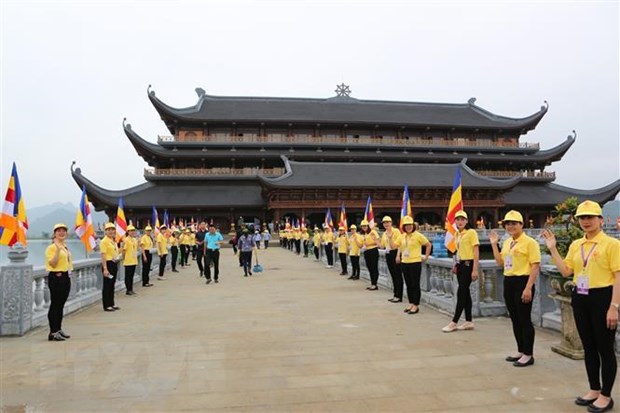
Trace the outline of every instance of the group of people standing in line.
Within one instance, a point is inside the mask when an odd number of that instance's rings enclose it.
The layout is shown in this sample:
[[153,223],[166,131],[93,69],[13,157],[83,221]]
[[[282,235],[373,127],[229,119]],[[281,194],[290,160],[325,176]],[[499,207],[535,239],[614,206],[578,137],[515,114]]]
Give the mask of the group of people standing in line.
[[[563,277],[572,277],[573,286],[572,303],[576,326],[583,345],[589,390],[574,400],[577,405],[584,406],[592,413],[601,413],[612,409],[614,404],[611,394],[617,371],[617,362],[614,349],[620,302],[620,241],[603,233],[604,222],[600,205],[592,201],[585,201],[578,206],[575,217],[584,233],[583,237],[572,242],[565,258],[560,257],[555,236],[549,228],[541,234],[554,262]],[[355,225],[349,226],[350,234],[341,225],[336,235],[329,226],[320,231],[316,226],[311,240],[307,228],[280,231],[280,245],[302,255],[308,257],[310,246],[314,249],[315,260],[319,261],[322,244],[327,258],[327,268],[333,268],[333,249],[336,245],[342,268],[340,275],[348,275],[347,255],[351,260],[352,274],[348,279],[357,280],[360,275],[359,257],[363,253],[370,277],[369,291],[377,291],[379,248],[384,249],[388,270],[392,278],[394,293],[389,302],[400,303],[403,299],[403,286],[406,285],[409,306],[403,312],[416,315],[420,308],[421,291],[420,286],[421,266],[431,254],[431,242],[417,230],[411,217],[403,218],[402,231],[393,226],[391,217],[385,216],[382,221],[385,231],[381,235],[364,220],[360,223],[360,233]],[[531,318],[536,279],[540,270],[541,254],[539,243],[525,233],[523,217],[517,210],[507,212],[502,222],[507,237],[499,247],[500,236],[494,229],[489,236],[495,262],[504,268],[504,300],[510,317],[517,350],[505,359],[517,368],[534,365],[534,347],[535,331]],[[105,224],[105,237],[100,244],[103,278],[102,300],[105,312],[119,310],[114,301],[114,285],[121,259],[125,268],[126,295],[134,295],[132,283],[138,256],[143,260],[143,287],[149,287],[150,253],[153,243],[150,226],[145,228],[145,233],[137,242],[134,227],[128,226],[127,236],[121,244],[116,243],[114,224]],[[457,301],[453,319],[441,331],[474,330],[470,284],[479,277],[479,241],[476,231],[469,227],[467,213],[459,210],[455,216],[457,230],[453,272],[458,282]],[[46,249],[45,260],[51,299],[48,315],[50,330],[49,341],[63,341],[71,337],[62,330],[63,308],[69,294],[71,282],[72,256],[66,244],[68,227],[58,223],[54,228],[53,243]],[[214,280],[218,282],[219,249],[223,238],[212,224],[207,233],[205,222],[194,235],[200,276],[204,274],[210,284],[210,265],[214,267]],[[162,279],[169,244],[174,272],[179,248],[181,244],[181,265],[186,265],[192,238],[169,231],[163,225],[155,241],[160,259],[160,269],[158,279]],[[245,276],[251,275],[251,254],[256,245],[255,235],[244,229],[240,236],[236,236],[234,246],[238,249]],[[457,325],[464,311],[465,323]]]

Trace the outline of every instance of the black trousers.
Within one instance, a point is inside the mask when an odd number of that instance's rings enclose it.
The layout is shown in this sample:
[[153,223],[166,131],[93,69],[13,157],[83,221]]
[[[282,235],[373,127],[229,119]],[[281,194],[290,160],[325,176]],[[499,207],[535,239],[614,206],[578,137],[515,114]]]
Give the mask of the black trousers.
[[206,258],[204,252],[203,246],[199,246],[197,249],[196,255],[196,259],[198,267],[199,270],[201,274],[205,272],[204,264],[206,260]]
[[142,263],[142,283],[145,287],[148,283],[149,285],[150,277],[150,272],[152,261],[152,255],[150,251],[145,251],[144,254],[146,257],[146,262],[143,258]]
[[206,279],[211,279],[211,275],[210,266],[211,262],[213,262],[214,272],[214,279],[218,281],[219,273],[219,261],[220,253],[219,249],[213,250],[207,248],[205,258],[205,271]]
[[472,301],[470,291],[470,287],[472,280],[473,260],[467,260],[465,261],[460,261],[456,266],[456,274],[458,282],[457,298],[457,302],[454,315],[452,320],[455,324],[458,322],[464,309],[465,312],[465,320],[471,322],[472,320]]
[[315,245],[314,248],[314,254],[316,259],[319,260],[320,256],[320,245],[318,246]]
[[124,267],[125,271],[124,278],[125,276],[125,281],[126,291],[129,292],[133,291],[133,284],[136,267],[136,265],[130,265]]
[[159,270],[159,277],[163,277],[166,265],[167,258],[167,254],[163,254],[165,255],[160,255]]
[[407,291],[408,299],[409,303],[417,306],[420,304],[421,296],[420,280],[421,274],[421,262],[417,262],[415,263],[401,263],[401,268],[403,276]]
[[183,243],[180,247],[181,251],[181,265],[183,266],[187,266],[188,264],[188,259],[190,251],[190,246],[188,245],[183,245]]
[[294,239],[288,239],[288,248],[289,250],[293,250],[293,247]]
[[298,254],[300,254],[301,250],[301,240],[296,239],[295,242],[295,252]]
[[364,256],[365,260],[370,276],[371,285],[376,287],[378,280],[379,274],[378,265],[379,255],[378,248],[374,248],[369,250],[364,251]]
[[533,355],[535,332],[531,318],[532,303],[535,293],[535,286],[532,286],[532,300],[528,303],[523,303],[521,297],[528,280],[529,276],[504,276],[504,298],[512,323],[514,336],[517,343],[518,352],[528,355]]
[[348,274],[347,255],[346,253],[339,253],[340,262],[341,264],[342,274]]
[[171,266],[173,271],[177,269],[176,268],[178,258],[179,248],[176,246],[172,246],[171,249]]
[[197,252],[198,249],[196,245],[193,245],[190,247],[192,259],[194,259],[195,261]]
[[350,257],[352,268],[352,276],[359,277],[360,275],[360,259],[359,255],[357,256],[351,255]]
[[114,290],[116,279],[117,279],[118,265],[116,262],[109,260],[111,261],[106,261],[106,268],[110,274],[111,278],[105,277],[103,278],[102,299],[103,309],[115,306],[114,297]]
[[50,306],[48,312],[48,318],[50,329],[50,333],[55,333],[62,329],[62,323],[64,307],[69,295],[71,286],[71,280],[68,275],[68,272],[50,272],[48,275],[48,287],[50,291]]
[[264,248],[267,249],[269,244],[269,240],[264,240],[263,242],[264,244]]
[[603,396],[610,397],[617,370],[617,362],[614,352],[614,346],[616,330],[608,329],[606,323],[606,317],[612,298],[613,286],[590,289],[588,295],[573,293],[572,304],[576,326],[584,348],[585,363],[589,384],[591,390],[599,390]]
[[386,256],[386,260],[387,266],[391,276],[394,289],[394,297],[398,299],[402,300],[403,296],[403,277],[401,267],[399,263],[398,265],[395,261],[397,253],[397,250],[391,250]]
[[251,275],[252,263],[251,265],[252,257],[252,251],[241,251],[240,254],[244,270],[246,276],[249,272]]
[[333,243],[327,243],[325,246],[325,252],[328,264],[328,265],[333,266],[334,259],[333,248]]
[[304,257],[307,257],[309,253],[309,241],[304,241],[303,244]]

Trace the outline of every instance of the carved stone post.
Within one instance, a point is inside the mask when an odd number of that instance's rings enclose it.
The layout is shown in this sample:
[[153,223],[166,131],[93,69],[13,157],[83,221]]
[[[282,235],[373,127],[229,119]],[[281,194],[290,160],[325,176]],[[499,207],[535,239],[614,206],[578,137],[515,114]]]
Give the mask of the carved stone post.
[[27,249],[18,242],[9,250],[8,255],[10,263],[0,268],[0,336],[15,335],[23,335],[32,328],[33,300],[33,266],[25,262],[28,255]]
[[562,319],[562,339],[560,344],[552,346],[551,349],[555,352],[575,360],[580,360],[584,358],[584,353],[582,344],[576,328],[573,311],[571,305],[571,299],[560,295],[555,294],[549,296],[560,303]]

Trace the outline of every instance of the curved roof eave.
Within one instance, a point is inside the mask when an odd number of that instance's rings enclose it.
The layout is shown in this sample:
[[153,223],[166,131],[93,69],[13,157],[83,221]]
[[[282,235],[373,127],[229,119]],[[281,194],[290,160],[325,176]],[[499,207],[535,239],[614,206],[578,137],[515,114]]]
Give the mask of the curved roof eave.
[[560,191],[567,192],[580,196],[584,197],[593,196],[600,200],[598,202],[606,202],[615,198],[620,191],[620,179],[619,179],[603,187],[595,189],[589,190],[585,190],[572,188],[553,183],[549,183],[548,186],[552,188]]
[[576,139],[576,134],[574,130],[572,135],[567,136],[566,140],[560,144],[552,148],[544,150],[539,151],[534,154],[528,156],[531,158],[543,160],[548,162],[560,160],[574,143]]

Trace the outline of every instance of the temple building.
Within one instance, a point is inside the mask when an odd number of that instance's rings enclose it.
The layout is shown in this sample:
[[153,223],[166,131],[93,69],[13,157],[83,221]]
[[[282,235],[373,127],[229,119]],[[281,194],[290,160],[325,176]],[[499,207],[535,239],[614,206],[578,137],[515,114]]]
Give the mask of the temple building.
[[131,125],[123,121],[125,135],[148,166],[144,171],[145,183],[123,190],[104,189],[87,179],[78,168],[72,168],[72,176],[80,187],[85,186],[89,198],[97,210],[104,210],[112,218],[122,195],[127,218],[141,221],[150,218],[153,205],[176,218],[213,220],[225,230],[242,216],[245,221],[279,222],[287,216],[306,219],[313,223],[322,223],[327,207],[336,213],[344,202],[350,221],[361,219],[368,196],[372,197],[375,214],[399,216],[403,186],[408,184],[416,222],[441,225],[445,216],[456,172],[460,168],[465,209],[473,219],[495,224],[510,209],[520,210],[530,225],[542,226],[556,204],[572,196],[604,203],[615,198],[620,190],[620,179],[600,189],[582,190],[555,185],[555,173],[545,169],[562,158],[577,138],[574,130],[559,146],[541,150],[539,144],[524,142],[521,138],[536,127],[548,110],[546,102],[538,111],[525,118],[514,118],[497,115],[477,106],[475,98],[456,104],[361,100],[351,97],[349,87],[343,84],[337,87],[335,96],[327,99],[211,96],[198,87],[198,103],[188,108],[174,108],[162,102],[148,86],[148,97],[170,133],[153,143],[141,137]]

